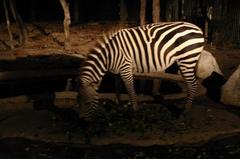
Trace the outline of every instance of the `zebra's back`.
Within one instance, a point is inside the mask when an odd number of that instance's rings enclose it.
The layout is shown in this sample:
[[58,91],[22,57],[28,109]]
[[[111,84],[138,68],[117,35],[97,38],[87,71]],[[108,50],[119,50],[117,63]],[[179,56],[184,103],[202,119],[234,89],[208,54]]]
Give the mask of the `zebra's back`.
[[190,23],[182,22],[169,22],[167,23],[155,23],[138,27],[125,29],[121,30],[118,34],[121,43],[121,48],[126,55],[126,57],[131,58],[132,61],[135,68],[136,72],[152,72],[163,71],[173,63],[178,60],[188,56],[194,56],[199,57],[199,54],[203,48],[203,44],[204,40],[202,32],[198,27]]

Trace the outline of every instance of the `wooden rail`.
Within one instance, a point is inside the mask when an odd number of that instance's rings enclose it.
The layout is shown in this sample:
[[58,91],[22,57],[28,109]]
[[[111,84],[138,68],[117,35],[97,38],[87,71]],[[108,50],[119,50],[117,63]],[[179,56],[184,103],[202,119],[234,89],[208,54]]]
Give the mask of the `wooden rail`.
[[136,73],[134,74],[135,78],[142,79],[161,79],[170,80],[177,81],[181,81],[183,82],[184,80],[181,75],[175,74],[166,73],[160,72],[154,72],[152,73]]
[[[59,68],[61,69],[45,69],[27,70],[22,70],[10,71],[6,71],[0,72],[0,80],[16,80],[21,79],[38,78],[43,77],[62,76],[67,76],[76,75],[80,72],[79,71],[77,68],[67,69],[63,69]],[[167,73],[163,73],[155,72],[153,73],[135,73],[134,76],[137,79],[161,79],[177,81],[183,82],[184,81],[181,75]]]
[[[64,91],[62,92],[49,93],[48,95],[44,94],[32,95],[24,95],[12,97],[4,98],[0,98],[0,111],[3,110],[7,110],[11,111],[12,110],[29,109],[33,109],[35,104],[39,102],[40,100],[42,104],[45,99],[48,103],[50,102],[56,106],[62,108],[70,108],[75,107],[77,106],[77,102],[76,98],[77,96],[77,92],[71,91]],[[136,99],[140,102],[145,102],[154,101],[154,98],[150,96],[142,95],[138,95]],[[114,101],[116,97],[117,96],[113,93],[100,93],[99,96],[104,99],[109,99]],[[129,99],[128,95],[126,94],[121,94],[121,101],[128,101]],[[46,105],[44,106],[47,106],[47,102]]]
[[[48,70],[24,70],[16,71],[0,72],[0,80],[15,80],[22,79],[39,78],[43,77],[62,76],[70,76],[77,75],[78,73],[78,69],[52,69]],[[184,82],[184,79],[179,75],[167,73],[160,73],[156,72],[158,73],[137,73],[133,75],[137,79],[162,79],[175,81],[180,82]],[[66,91],[62,92],[55,92],[54,95],[55,99],[53,99],[54,101],[55,102],[61,105],[66,105],[66,104],[68,100],[70,106],[76,105],[76,96],[77,92],[73,92]],[[31,106],[33,105],[34,101],[30,101],[33,100],[39,100],[36,98],[31,98],[27,96],[19,96],[17,97],[12,97],[8,98],[0,99],[0,106],[12,104],[13,105],[22,105],[19,103],[24,103]],[[175,94],[164,94],[162,95],[163,99],[167,100],[168,99],[175,99],[184,98],[187,96],[187,92],[183,90],[183,92]],[[138,95],[137,98],[138,102],[149,102],[154,101],[154,98],[150,96],[142,95]],[[100,98],[109,99],[115,101],[116,99],[116,94],[114,93],[100,93]],[[197,95],[202,95],[206,93],[206,91],[200,84],[199,86],[199,90]],[[129,98],[127,94],[121,94],[121,101],[125,101],[129,100]]]
[[16,80],[21,79],[38,78],[44,77],[61,76],[66,76],[75,75],[79,72],[78,71],[77,69],[53,69],[49,70],[45,69],[46,70],[42,69],[43,70],[26,70],[10,71],[0,72],[0,80]]
[[[0,98],[0,111],[2,110],[6,110],[27,109],[33,109],[35,103],[38,103],[38,101],[42,101],[46,100],[52,102],[55,106],[63,108],[70,108],[75,107],[77,106],[77,102],[76,98],[77,96],[77,92],[71,91],[62,91],[64,92],[59,92],[49,93],[48,95],[44,94],[32,95],[24,95],[13,97],[4,98]],[[184,98],[187,96],[186,92],[181,92],[183,93],[174,94],[162,95],[163,100],[171,99],[175,99]],[[147,95],[137,95],[137,101],[141,103],[146,102],[153,102],[154,100],[155,99],[151,96]],[[109,99],[115,101],[116,99],[116,94],[114,93],[99,93],[100,98],[105,99]],[[121,101],[129,101],[129,96],[126,94],[121,94]],[[201,86],[197,94],[198,97],[198,95],[202,95],[206,93],[206,90]]]

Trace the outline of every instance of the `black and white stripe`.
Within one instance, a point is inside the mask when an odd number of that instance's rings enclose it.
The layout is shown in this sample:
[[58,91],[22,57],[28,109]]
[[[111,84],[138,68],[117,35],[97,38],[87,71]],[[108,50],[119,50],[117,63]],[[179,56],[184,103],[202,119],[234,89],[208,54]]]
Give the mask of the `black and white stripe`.
[[[120,74],[124,82],[135,110],[137,109],[136,97],[133,85],[133,73],[137,72],[141,73],[148,72],[156,72],[163,71],[176,61],[178,65],[182,75],[185,80],[188,87],[188,96],[187,105],[190,106],[195,95],[197,83],[195,72],[196,66],[203,48],[204,40],[202,30],[193,24],[184,22],[167,22],[165,23],[157,23],[131,28],[123,29],[107,36],[104,36],[103,41],[98,44],[93,51],[89,53],[85,63],[81,70],[79,78],[81,85],[88,86],[94,84],[99,84],[102,78],[107,71]],[[83,93],[79,93],[79,102],[84,105],[80,100]],[[83,91],[80,86],[79,92]],[[90,97],[84,96],[90,100]]]

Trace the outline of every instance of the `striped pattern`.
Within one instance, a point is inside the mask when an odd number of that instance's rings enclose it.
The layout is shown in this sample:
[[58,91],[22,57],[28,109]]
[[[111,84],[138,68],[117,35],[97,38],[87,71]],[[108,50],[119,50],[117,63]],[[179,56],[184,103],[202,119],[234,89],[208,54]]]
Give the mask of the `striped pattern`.
[[[80,74],[80,84],[86,86],[94,83],[98,85],[106,72],[107,71],[120,74],[124,82],[130,97],[134,110],[137,110],[136,96],[134,91],[133,82],[133,73],[136,72],[142,73],[147,72],[156,72],[163,71],[176,61],[178,64],[182,75],[185,80],[188,87],[188,96],[187,105],[190,106],[195,94],[197,83],[195,73],[196,66],[200,56],[200,54],[203,49],[204,40],[202,31],[196,26],[190,23],[182,22],[168,22],[166,23],[156,23],[138,27],[119,30],[119,31],[104,37],[102,41],[94,49],[91,53],[89,53],[85,63],[82,68]],[[79,101],[81,106],[86,104]],[[90,101],[92,97],[86,97]],[[81,99],[81,94],[78,95]],[[81,93],[81,86],[79,91]],[[88,105],[87,107],[92,107]]]

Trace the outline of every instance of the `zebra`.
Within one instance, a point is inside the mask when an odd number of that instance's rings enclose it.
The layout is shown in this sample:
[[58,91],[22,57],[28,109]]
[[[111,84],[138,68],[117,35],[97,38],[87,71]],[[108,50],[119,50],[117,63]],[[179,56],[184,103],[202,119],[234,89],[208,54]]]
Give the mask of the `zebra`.
[[78,111],[81,117],[90,117],[99,108],[98,103],[98,96],[97,89],[102,79],[106,72],[111,72],[120,75],[124,83],[130,99],[134,111],[138,110],[139,108],[137,104],[135,91],[134,88],[133,74],[135,73],[158,72],[163,71],[176,61],[177,63],[181,74],[184,79],[188,89],[188,94],[185,109],[190,109],[194,98],[197,86],[197,79],[195,74],[197,63],[204,46],[204,40],[203,33],[199,27],[191,23],[185,22],[165,22],[163,23],[154,23],[136,27],[123,29],[107,35],[104,35],[102,39],[87,56],[79,74],[78,81],[79,81],[78,102],[79,106]]

